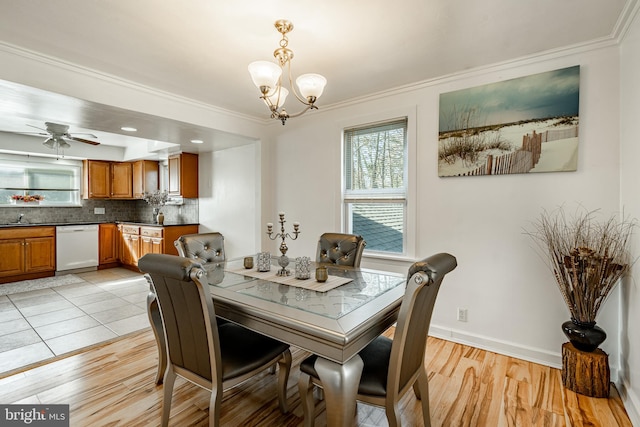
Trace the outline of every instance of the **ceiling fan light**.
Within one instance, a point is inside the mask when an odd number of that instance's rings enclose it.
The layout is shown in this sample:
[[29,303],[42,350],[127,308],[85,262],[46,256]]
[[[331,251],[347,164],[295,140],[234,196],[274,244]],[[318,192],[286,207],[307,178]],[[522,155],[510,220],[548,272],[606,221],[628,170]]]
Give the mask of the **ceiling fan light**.
[[52,137],[48,137],[42,144],[51,149],[55,148],[55,142],[53,138]]
[[61,138],[58,142],[59,147],[65,149],[70,147],[70,144],[65,141],[62,139]]
[[248,69],[254,85],[260,89],[263,87],[270,89],[276,87],[282,73],[282,69],[275,63],[267,61],[256,61],[249,64]]
[[283,87],[278,87],[266,96],[269,99],[264,101],[268,105],[272,105],[278,108],[283,106],[289,93],[287,89]]
[[309,100],[310,97],[313,97],[314,101],[322,95],[325,86],[327,82],[326,78],[321,75],[317,74],[303,74],[296,79],[296,83],[299,89],[300,93],[304,98]]

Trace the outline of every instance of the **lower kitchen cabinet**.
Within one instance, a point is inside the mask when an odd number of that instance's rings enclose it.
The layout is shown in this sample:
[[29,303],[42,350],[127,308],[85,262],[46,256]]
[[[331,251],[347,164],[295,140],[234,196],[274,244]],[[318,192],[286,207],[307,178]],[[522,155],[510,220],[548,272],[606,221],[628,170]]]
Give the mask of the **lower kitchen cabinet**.
[[119,259],[122,265],[129,267],[137,267],[137,263],[139,256],[140,247],[139,246],[139,226],[127,225],[120,224],[118,228],[120,232],[120,242]]
[[126,267],[137,270],[138,259],[148,253],[160,253],[178,255],[174,242],[181,235],[198,233],[198,225],[153,226],[141,226],[127,223],[118,225],[120,236],[120,246],[119,259],[121,264]]
[[112,223],[99,224],[99,269],[113,267],[118,264],[118,248],[119,236],[116,224]]
[[55,227],[33,227],[11,227],[0,230],[0,278],[0,283],[10,282],[51,276],[55,275]]

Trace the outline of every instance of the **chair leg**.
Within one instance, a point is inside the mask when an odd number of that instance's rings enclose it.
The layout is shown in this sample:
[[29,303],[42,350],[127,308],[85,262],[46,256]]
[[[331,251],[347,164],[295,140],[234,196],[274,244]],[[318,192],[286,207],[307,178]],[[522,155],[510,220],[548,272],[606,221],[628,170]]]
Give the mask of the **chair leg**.
[[389,401],[385,407],[385,410],[389,426],[390,427],[400,427],[401,425],[400,412],[397,406],[398,402],[389,403]]
[[147,312],[152,330],[156,339],[158,354],[158,365],[155,382],[158,385],[162,384],[164,375],[167,365],[167,357],[166,352],[167,352],[162,321],[156,297],[154,293],[149,293],[147,300]]
[[286,414],[288,412],[287,393],[287,385],[290,372],[291,369],[292,357],[291,353],[289,349],[287,349],[282,356],[278,361],[279,368],[278,379],[278,396],[279,404],[281,412]]
[[298,383],[299,395],[300,395],[304,418],[304,427],[314,427],[315,421],[315,405],[313,393],[314,386],[309,375],[300,371]]
[[417,379],[416,381],[413,385],[413,389],[415,396],[417,400],[421,400],[421,395]]
[[173,370],[171,366],[169,366],[166,371],[164,377],[164,389],[162,406],[162,410],[161,421],[162,427],[167,427],[168,425],[170,414],[172,398],[173,389],[176,377],[176,375]]
[[[429,398],[429,392],[428,377],[426,371],[423,371],[418,377],[417,381],[416,381],[419,387],[421,398],[421,403],[423,415],[424,425],[425,427],[429,427],[431,426]],[[414,388],[415,390],[415,383]]]
[[210,399],[209,410],[209,427],[220,427],[220,420],[221,404],[222,400],[223,392],[222,388],[220,388],[214,383],[212,386]]

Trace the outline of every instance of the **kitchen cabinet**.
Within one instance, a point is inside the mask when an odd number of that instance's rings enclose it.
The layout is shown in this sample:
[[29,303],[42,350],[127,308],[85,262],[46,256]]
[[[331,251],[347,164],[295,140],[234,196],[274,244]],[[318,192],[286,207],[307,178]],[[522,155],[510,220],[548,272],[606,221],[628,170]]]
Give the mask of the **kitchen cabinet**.
[[158,253],[178,255],[177,250],[174,245],[174,241],[181,235],[198,233],[198,225],[153,226],[143,226],[125,223],[118,225],[120,236],[120,262],[123,266],[137,271],[137,265],[138,259],[148,253]]
[[148,253],[152,253],[157,254],[163,253],[163,245],[164,241],[163,236],[163,228],[159,227],[140,227],[140,258]]
[[111,192],[111,165],[109,161],[83,160],[83,199],[106,198],[110,198]]
[[110,166],[111,178],[111,190],[110,197],[114,199],[129,199],[133,198],[133,186],[132,163],[128,162],[112,162]]
[[117,265],[118,261],[118,248],[119,238],[117,226],[113,223],[107,223],[103,224],[99,224],[99,268],[108,268]]
[[141,160],[132,163],[133,170],[133,198],[138,199],[143,199],[145,192],[153,192],[159,190],[159,164],[157,161],[147,160]]
[[0,275],[0,283],[47,277],[55,275],[55,227],[35,227],[11,227],[0,230]]
[[168,191],[170,195],[181,196],[184,198],[198,198],[198,155],[191,153],[181,153],[169,156],[168,163]]
[[85,199],[133,199],[133,164],[130,162],[113,162],[97,160],[83,160],[83,192],[82,197]]
[[118,227],[120,231],[120,247],[119,254],[121,265],[129,267],[137,267],[137,263],[139,256],[140,247],[139,232],[140,226],[124,225],[120,224]]

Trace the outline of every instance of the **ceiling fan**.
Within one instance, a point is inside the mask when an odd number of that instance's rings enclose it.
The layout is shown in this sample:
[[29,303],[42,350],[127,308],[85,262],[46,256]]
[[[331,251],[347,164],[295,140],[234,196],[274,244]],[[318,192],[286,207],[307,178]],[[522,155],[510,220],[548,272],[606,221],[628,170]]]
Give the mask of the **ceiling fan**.
[[63,148],[62,149],[70,147],[70,145],[66,140],[71,140],[93,145],[99,145],[99,142],[81,138],[75,135],[87,135],[92,138],[98,138],[94,135],[89,133],[68,133],[69,126],[67,125],[59,124],[51,122],[45,122],[46,130],[32,125],[27,125],[43,131],[45,132],[29,133],[26,134],[32,134],[45,136],[49,137],[42,143],[47,147],[53,149]]

